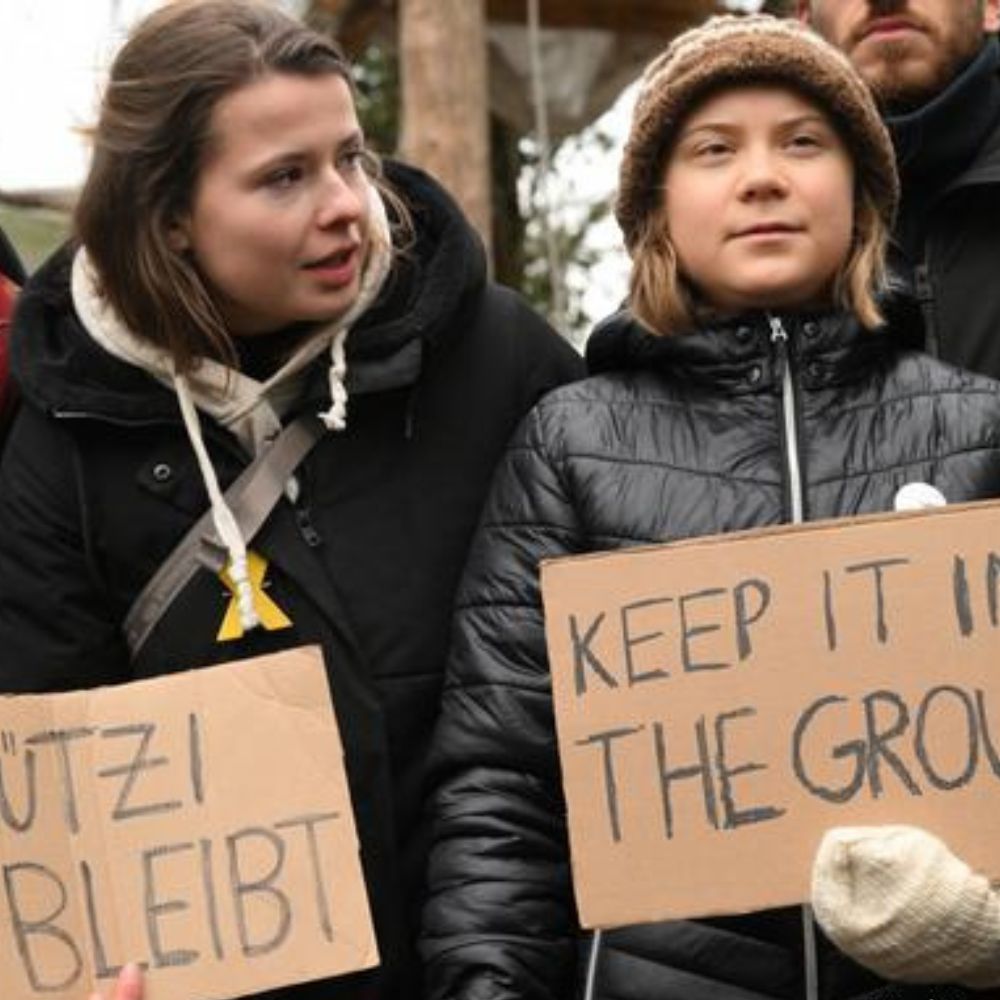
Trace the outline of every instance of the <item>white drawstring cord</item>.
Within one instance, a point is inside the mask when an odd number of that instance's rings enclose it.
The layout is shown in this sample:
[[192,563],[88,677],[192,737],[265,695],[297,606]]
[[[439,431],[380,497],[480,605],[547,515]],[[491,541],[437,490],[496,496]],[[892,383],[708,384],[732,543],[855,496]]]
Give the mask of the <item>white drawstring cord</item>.
[[345,344],[348,327],[344,326],[334,337],[330,344],[331,362],[328,373],[331,406],[318,414],[328,431],[342,431],[346,427],[348,395],[345,384],[347,366],[346,359]]
[[392,263],[391,234],[384,203],[374,184],[368,184],[369,216],[368,232],[372,243],[362,278],[357,302],[343,319],[339,328],[330,343],[331,364],[328,375],[331,402],[329,408],[317,414],[329,431],[342,431],[346,428],[348,395],[346,387],[347,362],[345,345],[347,336],[355,319],[374,300],[385,281]]
[[228,571],[235,588],[237,604],[243,629],[248,631],[260,625],[249,577],[246,545],[235,518],[220,489],[215,471],[205,447],[200,427],[200,422],[185,376],[175,373],[174,382],[184,424],[191,444],[195,452],[201,475],[210,499],[213,522],[220,539],[226,548],[229,559]]

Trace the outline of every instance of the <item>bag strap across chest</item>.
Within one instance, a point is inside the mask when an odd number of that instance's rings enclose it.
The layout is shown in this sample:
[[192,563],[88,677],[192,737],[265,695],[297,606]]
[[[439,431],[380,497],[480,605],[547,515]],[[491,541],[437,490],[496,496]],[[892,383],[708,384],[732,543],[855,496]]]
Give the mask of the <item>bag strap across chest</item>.
[[[255,459],[226,490],[225,499],[233,514],[244,540],[249,544],[279,500],[291,475],[315,444],[327,431],[319,417],[308,415],[297,419],[285,427],[269,448]],[[215,530],[211,509],[196,521],[134,600],[123,622],[123,631],[133,661],[159,620],[200,568],[206,568],[216,574],[226,567],[227,553]]]

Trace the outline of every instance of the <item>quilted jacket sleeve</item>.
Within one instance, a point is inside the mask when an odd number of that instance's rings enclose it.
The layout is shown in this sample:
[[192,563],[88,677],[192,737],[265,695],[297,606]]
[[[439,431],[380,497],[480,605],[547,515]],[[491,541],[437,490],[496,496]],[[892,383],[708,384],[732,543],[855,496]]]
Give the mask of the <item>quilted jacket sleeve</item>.
[[531,412],[502,461],[472,549],[459,595],[453,642],[432,766],[432,840],[422,942],[430,998],[483,1000],[561,998],[571,993],[576,923],[571,887],[565,817],[558,766],[538,576],[539,560],[580,551],[580,541],[571,501],[554,455],[559,450],[558,393]]

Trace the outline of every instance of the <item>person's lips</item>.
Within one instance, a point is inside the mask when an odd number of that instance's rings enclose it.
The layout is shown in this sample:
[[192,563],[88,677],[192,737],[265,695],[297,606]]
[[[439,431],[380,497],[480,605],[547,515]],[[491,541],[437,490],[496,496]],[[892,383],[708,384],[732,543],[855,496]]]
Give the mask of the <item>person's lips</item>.
[[336,285],[346,285],[352,281],[358,268],[360,257],[360,244],[354,243],[347,246],[342,247],[324,256],[311,260],[303,265],[303,269],[316,276],[326,283]]
[[736,239],[776,237],[793,234],[800,232],[802,227],[789,222],[779,221],[765,221],[737,228],[732,234],[732,238]]
[[908,17],[894,16],[877,17],[866,22],[859,33],[859,40],[871,38],[887,38],[908,33],[919,32],[923,30],[920,24]]

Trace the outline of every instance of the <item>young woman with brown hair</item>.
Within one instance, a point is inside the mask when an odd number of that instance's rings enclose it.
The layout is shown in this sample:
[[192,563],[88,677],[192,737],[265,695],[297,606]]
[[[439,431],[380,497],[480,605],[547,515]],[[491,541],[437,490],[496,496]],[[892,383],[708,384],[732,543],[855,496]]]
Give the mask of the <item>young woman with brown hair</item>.
[[[422,784],[427,746],[437,710],[453,592],[494,463],[520,418],[544,391],[577,375],[579,358],[521,299],[489,281],[482,245],[446,192],[419,170],[377,160],[367,149],[356,111],[349,67],[335,44],[263,1],[178,0],[140,22],[114,61],[94,135],[93,162],[76,210],[77,240],[38,271],[23,292],[12,341],[12,361],[24,400],[0,469],[0,687],[6,693],[54,691],[118,683],[309,644],[322,646],[345,752],[381,966],[376,971],[280,991],[281,998],[402,997],[417,982],[412,945],[423,870]],[[257,534],[245,536],[224,489],[300,415],[321,432]],[[210,569],[198,569],[159,619],[124,639],[133,604],[180,539],[210,509],[228,584]],[[261,615],[250,559],[265,565],[267,595],[287,619],[280,627]],[[239,620],[222,628],[233,590]]]

